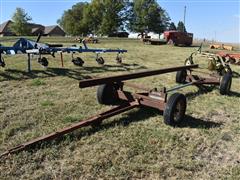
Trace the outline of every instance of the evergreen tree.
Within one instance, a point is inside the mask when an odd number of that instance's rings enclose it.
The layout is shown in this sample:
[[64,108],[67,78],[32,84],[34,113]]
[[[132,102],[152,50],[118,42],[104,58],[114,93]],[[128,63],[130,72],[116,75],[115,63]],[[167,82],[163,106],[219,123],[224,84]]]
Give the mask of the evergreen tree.
[[184,24],[182,21],[179,21],[177,28],[178,31],[183,32],[187,32]]
[[171,22],[169,26],[169,30],[177,30],[176,26],[175,26],[174,22]]

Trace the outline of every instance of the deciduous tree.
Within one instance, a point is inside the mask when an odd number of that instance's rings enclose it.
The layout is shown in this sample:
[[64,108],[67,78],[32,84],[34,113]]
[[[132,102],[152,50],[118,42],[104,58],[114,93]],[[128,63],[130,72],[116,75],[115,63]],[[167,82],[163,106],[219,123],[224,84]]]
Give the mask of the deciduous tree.
[[89,5],[90,4],[86,3],[81,2],[72,6],[72,8],[66,11],[64,11],[63,15],[57,22],[64,30],[67,34],[72,35],[85,35],[89,33],[89,24],[87,24],[86,20],[84,20],[86,12],[87,12]]
[[21,35],[30,35],[31,31],[31,29],[27,26],[28,22],[32,20],[32,18],[26,13],[24,9],[20,8],[16,8],[16,10],[12,18],[13,23],[10,28],[11,28],[12,32],[16,33],[15,34],[20,36]]
[[143,33],[152,31],[156,33],[160,33],[167,29],[168,28],[170,19],[166,11],[160,7],[160,5],[154,0],[133,0],[132,7],[132,14],[129,27],[131,31]]

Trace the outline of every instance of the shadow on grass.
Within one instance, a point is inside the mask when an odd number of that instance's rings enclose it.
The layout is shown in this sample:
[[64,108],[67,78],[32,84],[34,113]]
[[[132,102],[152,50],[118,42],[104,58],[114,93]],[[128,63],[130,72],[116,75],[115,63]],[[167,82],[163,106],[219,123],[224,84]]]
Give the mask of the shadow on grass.
[[216,128],[221,126],[222,124],[223,123],[219,123],[211,121],[206,121],[198,118],[192,117],[188,115],[186,115],[184,119],[180,125],[177,127],[182,128],[186,127],[190,128],[205,129]]
[[239,92],[231,91],[230,94],[230,96],[239,97],[240,97],[240,93]]
[[240,73],[239,73],[235,71],[232,72],[233,78],[239,78],[240,77]]
[[84,66],[86,67],[79,67],[79,69],[57,68],[48,68],[45,70],[33,70],[29,73],[25,71],[14,69],[6,69],[5,72],[0,72],[0,81],[21,80],[26,79],[43,78],[52,77],[63,76],[78,80],[86,79],[91,78],[90,76],[85,74],[95,73],[110,72],[126,71],[142,69],[148,69],[144,66],[141,66],[137,64],[127,64],[123,63],[125,64],[113,65],[108,65],[92,67]]
[[215,86],[206,86],[200,85],[202,86],[198,86],[198,91],[196,92],[189,92],[184,95],[186,96],[188,100],[192,100],[197,97],[203,94],[206,94],[218,88]]
[[7,73],[0,73],[0,76],[4,77],[2,78],[4,79],[0,81],[18,80],[22,80],[39,78],[43,78],[61,76],[67,76],[67,77],[79,80],[88,78],[92,78],[89,76],[85,76],[83,75],[79,72],[75,70],[68,69],[62,68],[49,68],[46,70],[33,70],[30,72],[29,73],[24,71],[13,69],[8,69],[4,71]]
[[[63,143],[68,144],[72,142],[72,141],[76,141],[84,137],[84,136],[88,136],[92,135],[97,132],[102,130],[111,128],[122,125],[123,126],[127,126],[131,124],[132,123],[143,121],[151,117],[159,116],[163,115],[161,114],[163,113],[155,109],[149,108],[139,108],[138,110],[127,113],[127,118],[126,116],[114,121],[110,121],[98,126],[99,127],[87,127],[80,131],[68,134],[67,135],[58,137],[51,141],[47,141],[45,142],[43,141],[31,146],[24,150],[26,151],[33,152],[33,153],[37,151],[37,149],[40,149],[48,147],[52,145],[59,145]],[[178,126],[175,128],[184,128],[186,127],[191,128],[204,129],[215,128],[221,126],[222,124],[210,121],[207,121],[192,117],[186,114],[185,118],[182,123]]]

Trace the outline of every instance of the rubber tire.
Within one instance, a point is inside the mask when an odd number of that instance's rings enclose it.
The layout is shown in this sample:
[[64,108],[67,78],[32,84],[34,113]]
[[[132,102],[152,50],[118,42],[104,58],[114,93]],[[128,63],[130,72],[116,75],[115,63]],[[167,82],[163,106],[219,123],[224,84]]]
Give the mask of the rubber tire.
[[179,70],[181,71],[177,71],[176,76],[176,82],[182,84],[186,82],[187,72],[186,70]]
[[[167,102],[165,109],[163,113],[164,121],[164,123],[171,126],[175,126],[179,125],[184,118],[187,105],[186,102],[186,98],[183,94],[177,93],[173,93],[175,94],[171,95]],[[178,118],[176,120],[174,116],[174,115],[177,105],[179,102],[183,102],[180,105],[180,113]]]
[[103,58],[101,57],[97,58],[96,60],[98,64],[103,65],[105,62]]
[[122,62],[122,57],[117,57],[116,59],[117,63],[121,64]]
[[113,84],[102,84],[104,85],[100,85],[97,90],[97,100],[99,104],[108,105],[116,105],[119,100],[117,97],[117,91]]
[[41,57],[43,58],[38,59],[39,64],[40,64],[45,67],[48,67],[48,63],[49,65],[47,58],[45,57]]
[[228,72],[229,73],[224,74],[221,80],[220,85],[220,94],[223,95],[228,95],[230,92],[232,81],[232,74]]
[[82,59],[83,58],[78,57],[74,59],[73,58],[72,62],[74,65],[82,67],[80,66],[83,66],[84,62]]
[[5,66],[6,65],[4,60],[3,57],[0,59],[0,66],[4,68]]

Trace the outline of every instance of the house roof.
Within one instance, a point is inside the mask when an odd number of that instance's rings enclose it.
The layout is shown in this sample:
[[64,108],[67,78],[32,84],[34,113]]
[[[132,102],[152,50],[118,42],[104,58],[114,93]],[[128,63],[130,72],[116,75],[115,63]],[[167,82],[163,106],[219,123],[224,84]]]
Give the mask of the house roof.
[[35,33],[42,30],[42,28],[38,27],[34,28],[30,31],[33,33]]
[[45,32],[45,34],[49,34],[51,31],[57,27],[59,26],[56,25],[52,25],[54,26],[45,26],[44,34]]
[[7,26],[7,25],[13,21],[9,20],[5,22],[0,25],[0,33],[4,31],[4,30]]
[[[59,33],[60,31],[60,30],[64,32],[65,33],[58,25],[46,26],[41,25],[41,24],[30,23],[26,24],[30,27],[28,28],[31,28],[31,32],[33,33],[37,33],[39,31],[44,31],[44,34],[50,34],[53,30],[57,29]],[[10,28],[6,28],[9,27],[9,23],[14,23],[10,20],[9,20],[1,24],[0,25],[0,33],[5,33],[11,30],[8,29]]]

